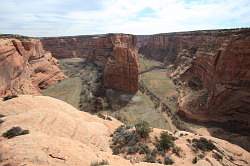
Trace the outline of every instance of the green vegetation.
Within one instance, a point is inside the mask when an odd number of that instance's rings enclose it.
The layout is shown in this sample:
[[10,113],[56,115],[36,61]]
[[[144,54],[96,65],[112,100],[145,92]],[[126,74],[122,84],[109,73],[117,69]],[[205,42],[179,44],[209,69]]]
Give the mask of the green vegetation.
[[158,69],[156,70],[155,70],[142,74],[140,79],[151,92],[155,94],[165,103],[172,109],[170,110],[176,111],[176,100],[177,92],[176,87],[170,78],[166,76],[167,70],[165,69]]
[[162,66],[162,63],[158,61],[152,60],[150,60],[144,57],[140,56],[139,60],[140,68],[140,72],[147,70],[148,70],[153,67],[158,66]]
[[175,153],[178,157],[182,157],[181,156],[182,149],[180,147],[174,146],[173,149],[173,153]]
[[214,144],[213,144],[211,140],[207,140],[206,138],[202,137],[199,139],[193,139],[192,141],[192,145],[196,150],[200,149],[198,150],[206,151],[210,151],[216,148]]
[[[129,103],[124,107],[112,113],[111,114],[111,115],[124,123],[128,125],[134,125],[140,122],[141,121],[145,121],[149,123],[152,127],[171,130],[171,125],[166,120],[164,116],[161,115],[165,113],[163,113],[155,109],[154,103],[152,102],[148,96],[144,94],[139,91],[133,97]],[[113,105],[116,102],[112,101]]]
[[79,108],[80,96],[81,92],[82,84],[80,77],[77,77],[73,78],[69,78],[62,81],[55,85],[53,85],[49,87],[42,92],[44,96],[50,96],[59,99],[68,103],[72,105],[77,108]]
[[4,137],[10,139],[17,136],[29,134],[29,130],[23,130],[22,128],[18,127],[13,127],[1,135]]
[[162,132],[160,136],[160,139],[158,143],[157,147],[159,151],[164,151],[168,150],[172,147],[174,147],[174,137],[172,137],[172,136],[167,133],[169,132]]
[[[147,122],[142,122],[134,126],[127,126],[123,125],[116,129],[116,130],[112,135],[112,140],[111,149],[113,150],[113,154],[116,155],[120,155],[124,157],[129,158],[133,161],[133,155],[137,156],[136,159],[139,155],[140,160],[146,162],[154,163],[158,163],[173,164],[174,162],[171,158],[167,157],[165,159],[166,153],[165,149],[173,148],[173,149],[172,153],[176,153],[180,153],[181,149],[177,147],[176,146],[175,152],[174,151],[175,146],[174,145],[174,137],[171,136],[166,133],[168,132],[163,132],[161,133],[161,137],[159,140],[156,136],[156,141],[149,137],[149,132],[151,132],[151,130]],[[146,139],[140,139],[142,138],[148,138]],[[168,153],[171,151],[167,152]]]
[[167,155],[164,159],[164,164],[167,165],[172,165],[174,163],[173,159],[168,156]]
[[149,136],[149,134],[152,130],[149,125],[149,123],[145,121],[142,121],[140,122],[135,125],[136,131],[137,134],[142,138],[148,138]]
[[5,97],[4,96],[3,101],[5,101],[18,97],[17,95],[10,95]]
[[109,165],[109,162],[107,160],[104,160],[100,161],[95,161],[91,163],[91,166],[96,166]]
[[198,158],[196,156],[192,161],[193,164],[196,164],[198,160]]

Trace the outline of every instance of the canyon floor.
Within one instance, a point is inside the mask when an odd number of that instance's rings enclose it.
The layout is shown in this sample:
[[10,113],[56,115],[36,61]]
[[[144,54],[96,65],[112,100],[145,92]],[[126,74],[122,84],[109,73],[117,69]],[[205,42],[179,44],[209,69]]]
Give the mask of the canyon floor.
[[[135,124],[142,120],[149,122],[154,127],[171,130],[172,131],[176,130],[176,128],[172,123],[171,119],[166,112],[162,111],[159,105],[159,101],[153,101],[151,96],[139,91],[135,94],[129,94],[112,90],[110,89],[105,92],[102,91],[101,82],[102,77],[98,71],[98,67],[88,62],[84,59],[76,58],[60,59],[60,67],[68,77],[68,78],[55,85],[50,86],[49,88],[43,91],[44,95],[50,96],[64,101],[83,111],[94,113],[101,113],[110,115],[128,124]],[[151,61],[141,58],[141,76],[140,80],[144,82],[151,89],[153,93],[160,95],[161,100],[165,100],[170,103],[172,111],[175,111],[175,100],[174,95],[176,95],[176,91],[175,86],[169,78],[165,77],[165,69],[153,69],[151,68],[162,65],[156,61]],[[95,110],[96,104],[95,102],[96,98],[101,98],[102,102],[102,108],[98,110]]]

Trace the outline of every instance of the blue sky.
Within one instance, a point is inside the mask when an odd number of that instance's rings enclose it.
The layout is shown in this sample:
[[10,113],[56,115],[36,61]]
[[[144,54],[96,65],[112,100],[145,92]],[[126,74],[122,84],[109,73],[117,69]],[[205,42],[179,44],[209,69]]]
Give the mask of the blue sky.
[[9,33],[33,36],[50,36],[73,35],[112,33],[152,34],[180,31],[185,31],[205,29],[234,28],[245,27],[250,27],[250,0],[0,0],[0,33]]

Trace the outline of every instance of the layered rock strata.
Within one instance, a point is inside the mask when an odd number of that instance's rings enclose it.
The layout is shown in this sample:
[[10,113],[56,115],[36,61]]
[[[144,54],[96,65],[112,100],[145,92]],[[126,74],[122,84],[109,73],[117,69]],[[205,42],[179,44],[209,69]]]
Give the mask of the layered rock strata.
[[137,51],[135,47],[136,43],[135,37],[131,35],[121,34],[106,34],[108,35],[88,36],[62,37],[56,38],[42,38],[43,46],[44,44],[45,49],[51,51],[55,57],[59,58],[71,58],[75,57],[88,59],[88,61],[94,63],[103,70],[103,85],[107,88],[118,90],[131,93],[135,93],[138,89],[138,69],[139,67],[137,57]]
[[56,59],[52,57],[51,53],[44,51],[41,42],[37,39],[23,38],[1,37],[0,40],[0,96],[4,96],[20,94],[39,94],[40,89],[45,88],[49,85],[53,84],[60,80],[64,79],[64,75],[58,67],[58,63]]
[[140,53],[147,57],[152,58],[156,60],[165,61],[165,63],[170,64],[174,62],[178,54],[183,50],[187,50],[190,55],[193,56],[195,55],[197,51],[213,52],[214,53],[219,49],[222,43],[231,36],[242,34],[249,31],[247,27],[246,29],[240,29],[218,30],[209,30],[185,32],[168,33],[164,34],[148,35],[141,35],[137,36],[137,46]]
[[197,98],[202,99],[202,102],[196,102],[187,98],[188,94],[184,95],[180,102],[180,110],[186,117],[203,121],[214,121],[228,128],[245,133],[250,130],[250,118],[249,114],[250,104],[250,67],[250,32],[243,35],[232,37],[231,39],[225,40],[220,49],[214,54],[210,54],[203,52],[198,52],[190,67],[182,76],[187,83],[194,83],[194,80],[200,82],[201,89],[195,90],[195,92],[200,91],[202,95]]
[[231,130],[247,134],[250,128],[249,103],[249,96],[250,52],[250,28],[244,29],[218,30],[204,31],[184,32],[178,33],[160,34],[149,36],[137,36],[137,45],[140,53],[147,57],[162,61],[174,70],[171,75],[176,84],[180,84],[179,89],[180,93],[179,100],[179,113],[187,118],[204,122],[217,122],[215,124]]

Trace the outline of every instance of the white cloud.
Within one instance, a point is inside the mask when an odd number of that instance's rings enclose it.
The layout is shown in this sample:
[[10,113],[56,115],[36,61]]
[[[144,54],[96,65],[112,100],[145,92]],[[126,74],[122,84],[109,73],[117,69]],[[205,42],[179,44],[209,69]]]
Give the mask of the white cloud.
[[[0,33],[16,33],[34,36],[47,36],[70,35],[105,33],[120,32],[124,33],[143,34],[164,33],[174,31],[182,31],[204,29],[226,28],[245,27],[250,27],[250,4],[249,0],[204,0],[198,1],[178,0],[82,0],[36,0],[25,0],[21,2],[16,0],[10,0],[0,5]],[[143,9],[150,9],[151,14],[148,15],[141,12],[148,12]],[[21,4],[20,6],[17,2]]]

